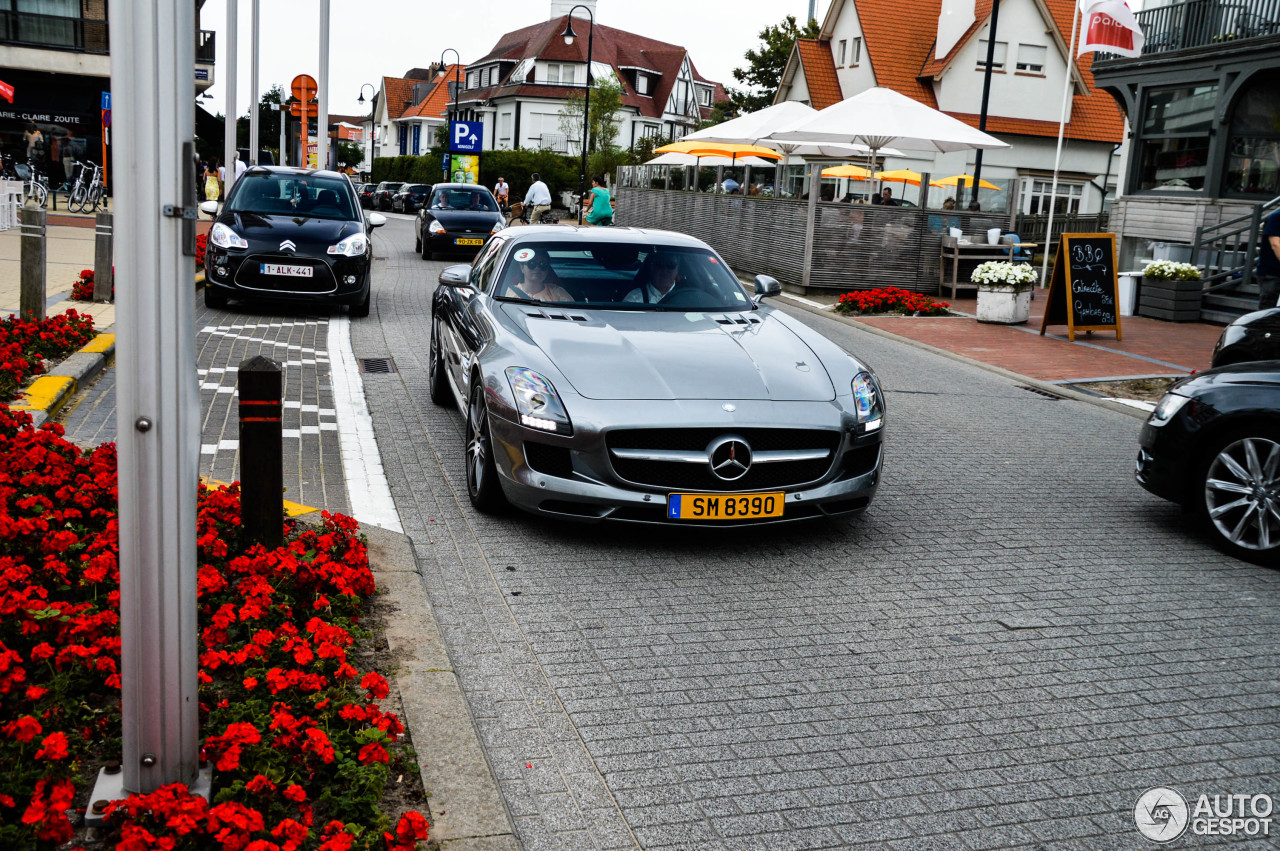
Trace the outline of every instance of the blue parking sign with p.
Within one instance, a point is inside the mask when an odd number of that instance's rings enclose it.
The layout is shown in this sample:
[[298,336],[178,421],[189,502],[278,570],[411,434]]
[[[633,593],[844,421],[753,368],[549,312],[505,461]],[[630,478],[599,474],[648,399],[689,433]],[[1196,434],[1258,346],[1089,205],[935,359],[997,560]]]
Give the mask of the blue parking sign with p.
[[449,148],[450,152],[466,153],[477,153],[482,150],[483,136],[483,123],[476,121],[467,122],[461,121],[451,121],[450,126]]

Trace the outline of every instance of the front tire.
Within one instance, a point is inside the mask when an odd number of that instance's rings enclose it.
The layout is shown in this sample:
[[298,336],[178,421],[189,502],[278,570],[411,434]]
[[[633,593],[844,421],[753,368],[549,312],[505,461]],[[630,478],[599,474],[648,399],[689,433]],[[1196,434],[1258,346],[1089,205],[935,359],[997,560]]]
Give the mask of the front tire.
[[451,407],[454,403],[452,392],[448,385],[442,348],[440,344],[439,321],[433,319],[429,348],[429,392],[432,402],[443,407]]
[[224,294],[216,292],[211,286],[206,285],[203,290],[205,307],[212,309],[225,309],[228,303],[228,297]]
[[354,318],[363,318],[368,316],[370,312],[371,302],[371,285],[364,298],[361,302],[350,307],[350,316]]
[[492,438],[482,382],[478,375],[473,381],[467,420],[467,441],[465,455],[468,496],[473,506],[482,513],[493,514],[501,512],[508,504],[502,492],[495,463]]
[[67,205],[67,209],[72,212],[78,212],[82,211],[88,194],[86,188],[82,185],[77,185],[72,190],[68,198]]
[[1196,511],[1205,528],[1218,546],[1231,555],[1250,562],[1272,565],[1280,563],[1280,428],[1261,423],[1229,432],[1213,441],[1198,468],[1198,474],[1192,485]]

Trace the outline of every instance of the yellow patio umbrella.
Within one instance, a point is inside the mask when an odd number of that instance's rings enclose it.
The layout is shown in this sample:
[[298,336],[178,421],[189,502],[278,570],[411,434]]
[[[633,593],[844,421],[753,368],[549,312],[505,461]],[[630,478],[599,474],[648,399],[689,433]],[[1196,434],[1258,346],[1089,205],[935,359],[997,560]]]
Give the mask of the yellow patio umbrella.
[[[940,179],[932,184],[938,186],[963,186],[967,188],[972,187],[974,178],[970,175],[966,174],[961,174]],[[1001,188],[985,180],[979,180],[979,188],[1001,191]]]
[[735,159],[739,156],[754,156],[774,160],[781,159],[781,154],[770,148],[758,145],[689,141],[680,141],[653,149],[655,154],[676,153],[690,154],[697,157],[706,156],[721,156]]
[[[921,174],[908,169],[901,169],[897,170],[877,172],[874,177],[882,181],[886,180],[905,183],[916,186],[920,185],[922,178]],[[930,186],[938,186],[939,184],[931,181]]]
[[866,179],[871,177],[871,173],[868,169],[855,165],[850,164],[824,169],[821,173],[823,177],[845,178],[856,179]]

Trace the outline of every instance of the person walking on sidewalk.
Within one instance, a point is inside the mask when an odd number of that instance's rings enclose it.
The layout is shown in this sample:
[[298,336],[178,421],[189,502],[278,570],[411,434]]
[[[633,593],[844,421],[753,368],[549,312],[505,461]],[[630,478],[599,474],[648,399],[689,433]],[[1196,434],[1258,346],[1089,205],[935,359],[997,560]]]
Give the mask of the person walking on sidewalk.
[[533,181],[527,191],[524,201],[526,207],[531,209],[529,221],[535,224],[539,223],[541,215],[550,209],[552,201],[550,191],[546,184],[542,182],[538,173],[534,173],[530,176]]
[[1259,287],[1258,310],[1276,307],[1280,294],[1280,210],[1275,210],[1266,218],[1259,249],[1255,279]]

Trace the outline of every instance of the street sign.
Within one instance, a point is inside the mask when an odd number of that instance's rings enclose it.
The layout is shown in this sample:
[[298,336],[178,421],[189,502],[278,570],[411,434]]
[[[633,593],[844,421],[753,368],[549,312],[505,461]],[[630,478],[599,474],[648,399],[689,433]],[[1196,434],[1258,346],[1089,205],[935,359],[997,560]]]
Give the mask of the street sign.
[[482,151],[483,131],[483,123],[478,121],[467,122],[459,121],[451,121],[450,126],[449,151],[457,153],[478,153]]
[[111,94],[108,90],[101,93],[101,110],[107,111],[111,109]]
[[316,97],[318,86],[314,78],[306,74],[302,74],[295,77],[291,82],[291,92],[294,97],[303,102],[308,102]]
[[449,171],[451,162],[451,154],[447,152],[442,154],[441,170],[447,173]]

